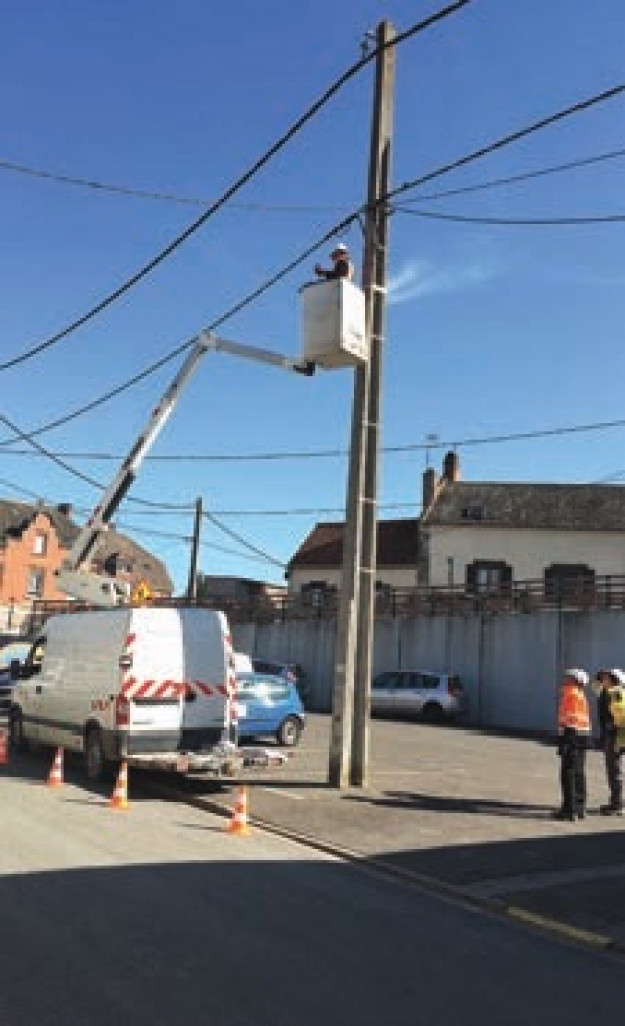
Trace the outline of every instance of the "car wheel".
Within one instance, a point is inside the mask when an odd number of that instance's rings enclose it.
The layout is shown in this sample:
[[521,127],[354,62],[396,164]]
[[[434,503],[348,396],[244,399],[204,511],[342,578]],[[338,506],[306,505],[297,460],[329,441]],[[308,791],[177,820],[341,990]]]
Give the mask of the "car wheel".
[[13,709],[10,715],[9,726],[9,735],[11,748],[16,751],[24,751],[28,750],[28,741],[24,734],[22,713],[20,709]]
[[84,765],[85,773],[88,779],[93,782],[100,782],[111,778],[111,766],[105,758],[102,740],[101,731],[96,727],[92,727],[88,729],[85,741],[84,758]]
[[296,717],[288,716],[282,723],[277,733],[278,742],[285,747],[293,747],[297,745],[300,739],[302,731],[302,726],[300,721]]
[[432,724],[440,724],[444,719],[444,712],[442,707],[437,703],[433,702],[429,702],[423,707],[422,715],[424,722]]

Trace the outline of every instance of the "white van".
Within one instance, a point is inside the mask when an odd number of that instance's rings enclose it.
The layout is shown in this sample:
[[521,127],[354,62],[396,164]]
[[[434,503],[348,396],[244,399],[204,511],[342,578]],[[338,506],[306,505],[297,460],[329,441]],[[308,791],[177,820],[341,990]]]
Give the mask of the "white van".
[[[221,747],[225,752],[233,742],[234,663],[228,623],[224,613],[202,608],[122,607],[52,616],[33,645],[13,692],[10,720],[11,741],[18,748],[31,742],[83,752],[87,777],[97,779],[107,775],[122,758],[140,765],[161,762],[167,752],[175,762],[166,769],[213,768],[201,763],[201,756]],[[195,766],[189,765],[193,752],[198,756]]]

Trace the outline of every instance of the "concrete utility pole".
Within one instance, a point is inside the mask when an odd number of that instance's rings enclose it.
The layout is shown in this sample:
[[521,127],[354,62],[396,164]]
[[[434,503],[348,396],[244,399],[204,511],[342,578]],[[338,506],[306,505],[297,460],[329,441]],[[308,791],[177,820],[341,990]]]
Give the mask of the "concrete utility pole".
[[[369,361],[355,370],[354,392],[339,612],[338,617],[328,780],[332,786],[343,787],[350,781],[358,785],[365,782],[368,756],[368,726],[371,653],[375,589],[378,429],[381,364],[381,338],[383,327],[386,260],[387,214],[385,204],[380,202],[388,189],[390,162],[395,52],[391,44],[396,32],[390,22],[381,22],[376,31],[377,54],[362,279],[366,305],[366,330],[370,355]],[[356,747],[352,761],[352,738]],[[365,579],[365,586],[361,589],[361,577]],[[361,611],[361,597],[366,604]]]
[[188,581],[187,594],[187,599],[193,599],[197,598],[197,571],[198,553],[202,513],[202,500],[199,496],[196,501],[196,506],[194,522],[194,530],[192,542],[190,568]]

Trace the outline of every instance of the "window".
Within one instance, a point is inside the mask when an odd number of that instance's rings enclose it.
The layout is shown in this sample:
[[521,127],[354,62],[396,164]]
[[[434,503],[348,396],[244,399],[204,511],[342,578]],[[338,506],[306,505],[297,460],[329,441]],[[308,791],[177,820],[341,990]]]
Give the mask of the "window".
[[28,596],[43,597],[45,576],[43,570],[38,568],[30,568],[28,572],[26,592]]
[[510,591],[512,580],[512,568],[503,561],[481,560],[475,560],[472,564],[468,565],[466,571],[466,581],[467,591],[482,594],[489,594],[506,592]]
[[478,505],[474,505],[470,506],[464,507],[461,510],[461,517],[463,520],[480,521],[483,519],[484,513],[483,507]]
[[45,556],[47,551],[47,535],[38,531],[35,535],[33,542],[33,547],[32,551],[33,555],[41,556]]
[[551,598],[564,599],[583,594],[587,595],[594,593],[595,579],[595,572],[585,564],[553,564],[544,570],[545,595]]
[[397,685],[397,679],[399,675],[394,672],[386,672],[388,673],[383,673],[377,676],[373,682],[373,687],[377,690],[382,690],[386,691],[394,689]]

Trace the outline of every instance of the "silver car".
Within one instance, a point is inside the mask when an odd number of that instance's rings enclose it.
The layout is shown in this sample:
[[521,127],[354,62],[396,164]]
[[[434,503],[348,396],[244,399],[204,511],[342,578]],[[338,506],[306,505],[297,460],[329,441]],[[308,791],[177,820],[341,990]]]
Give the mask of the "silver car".
[[462,685],[457,675],[425,670],[394,670],[378,674],[372,682],[371,695],[371,712],[392,716],[418,716],[428,723],[440,723],[446,719],[455,717],[465,711],[466,701]]

